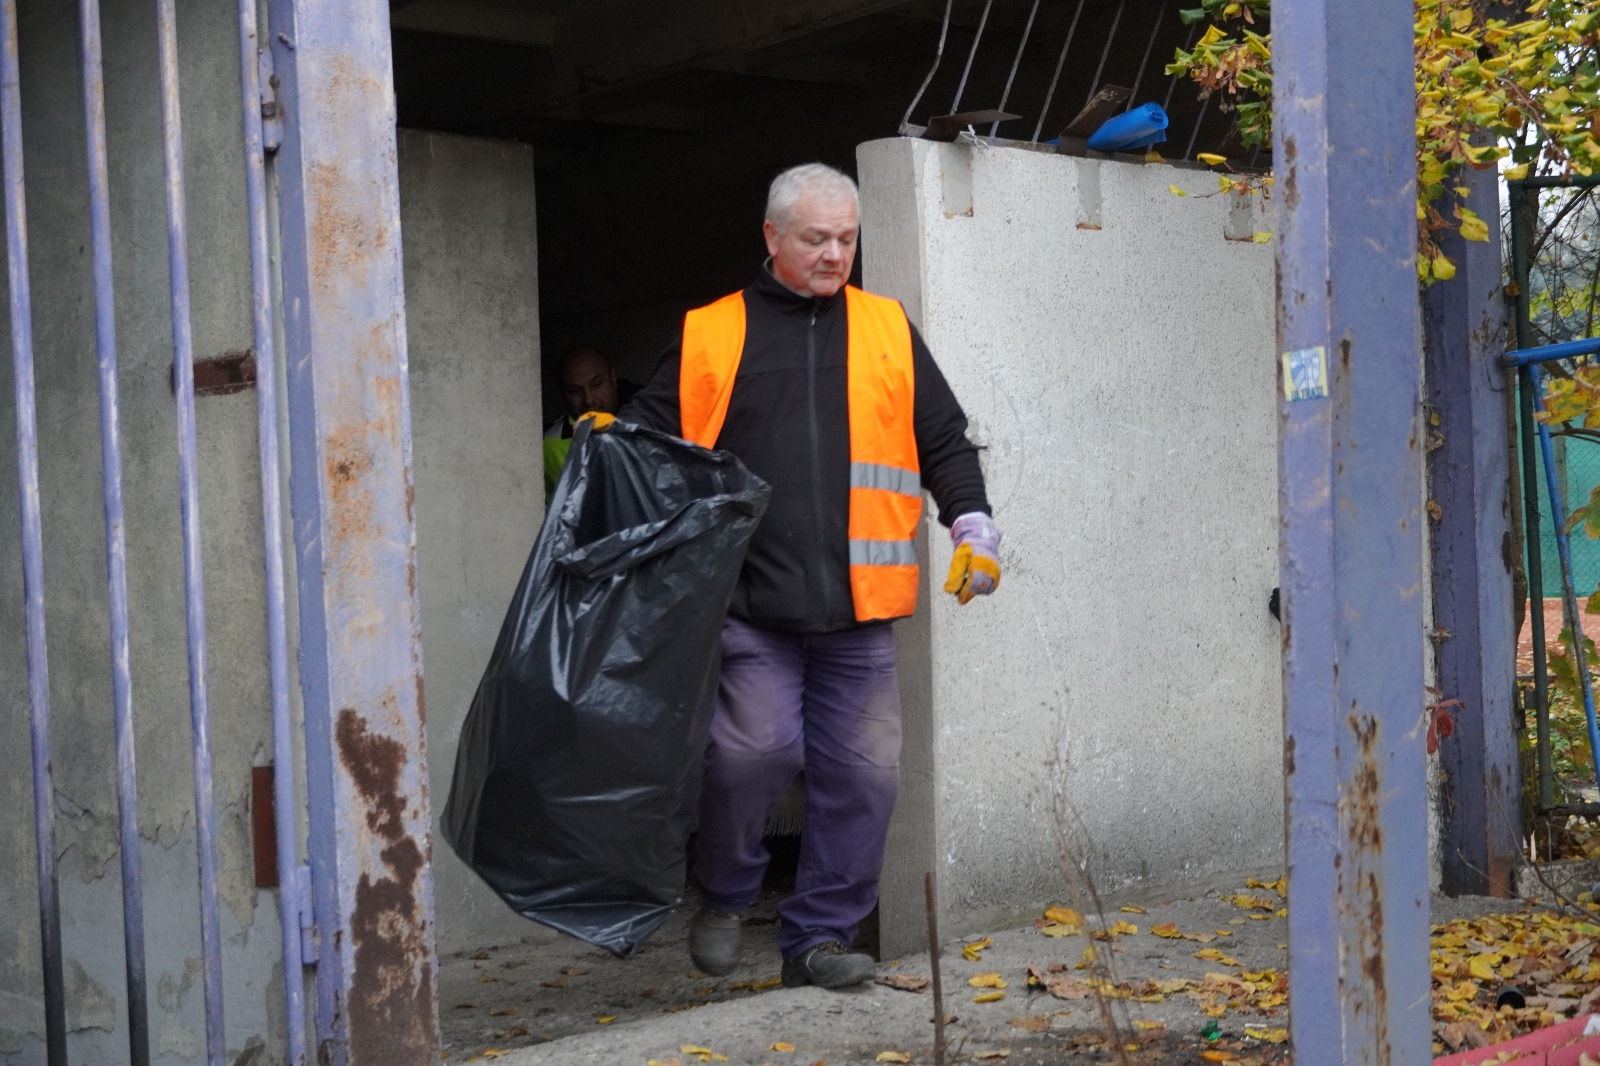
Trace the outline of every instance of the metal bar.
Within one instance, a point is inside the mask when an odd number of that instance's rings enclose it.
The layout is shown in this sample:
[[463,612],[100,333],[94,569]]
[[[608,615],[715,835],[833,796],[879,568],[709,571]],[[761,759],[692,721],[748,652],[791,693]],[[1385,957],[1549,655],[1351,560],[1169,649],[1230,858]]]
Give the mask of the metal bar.
[[[1017,72],[1020,65],[1020,61],[1029,39],[1039,6],[1039,0],[1034,0],[1016,53],[997,110],[1004,110]],[[988,136],[992,138],[996,136],[998,125],[997,121],[991,125]]]
[[290,698],[281,480],[282,476],[278,420],[278,374],[274,336],[257,5],[256,0],[238,0],[242,114],[252,292],[252,329],[257,372],[256,381],[270,699],[275,770],[273,805],[275,814],[287,1058],[291,1066],[303,1066],[307,1058],[303,963],[299,928],[303,904],[299,894],[295,767]]
[[937,913],[933,874],[925,871],[924,885],[934,1013],[934,1046],[933,1050],[934,1066],[943,1066],[945,1059],[945,1032],[946,1018],[943,998],[940,943],[937,928]]
[[64,982],[56,856],[41,510],[38,474],[38,447],[23,150],[16,0],[0,0],[0,165],[4,176],[10,323],[14,388],[25,617],[36,863],[48,1066],[65,1066],[67,1061]]
[[[1561,563],[1563,602],[1572,632],[1569,650],[1581,682],[1583,703],[1591,748],[1591,757],[1597,783],[1600,783],[1600,727],[1597,723],[1592,681],[1573,581],[1564,497],[1557,475],[1549,428],[1545,422],[1538,422],[1539,443],[1545,469],[1547,491],[1552,513],[1552,523]],[[1542,370],[1538,364],[1531,364],[1528,369],[1535,395],[1542,396]]]
[[1507,400],[1508,376],[1501,364],[1507,340],[1497,174],[1471,170],[1462,176],[1467,202],[1477,207],[1491,230],[1488,242],[1468,242],[1455,233],[1441,235],[1441,250],[1456,263],[1456,278],[1423,290],[1425,378],[1431,409],[1427,448],[1430,493],[1439,510],[1430,538],[1433,599],[1432,637],[1438,690],[1459,703],[1453,738],[1438,746],[1442,888],[1451,895],[1510,895],[1512,871],[1522,858],[1522,771],[1514,720],[1516,640],[1512,562],[1505,553],[1513,535],[1510,488],[1513,463]]
[[1076,29],[1085,5],[1085,0],[1079,0],[1073,16],[1056,65],[1032,138],[1033,142],[1037,143],[1045,121],[1047,117],[1065,60],[1074,38]]
[[961,100],[974,62],[976,53],[985,30],[988,17],[994,0],[985,0],[985,5],[969,51],[969,55],[961,76],[950,111],[951,114],[959,113]]
[[1506,365],[1516,367],[1540,364],[1551,361],[1578,357],[1600,353],[1600,337],[1582,339],[1557,343],[1524,349],[1520,348],[1507,353],[1505,357]]
[[[1163,103],[1163,110],[1169,111],[1172,97],[1179,79],[1179,75],[1175,74],[1169,76],[1167,91]],[[1192,49],[1194,41],[1197,39],[1201,23],[1197,21],[1191,28],[1185,40],[1184,50],[1188,51]]]
[[96,338],[112,679],[124,941],[130,1057],[133,1066],[148,1066],[150,1056],[142,878],[132,692],[118,369],[101,26],[98,0],[79,0]]
[[1090,83],[1088,94],[1085,101],[1085,107],[1093,100],[1095,93],[1099,86],[1101,77],[1122,16],[1126,7],[1126,0],[1118,0],[1118,4],[1100,59]]
[[1508,184],[1528,188],[1579,188],[1600,185],[1600,174],[1582,175],[1574,174],[1570,175],[1532,175]]
[[1150,36],[1140,62],[1133,85],[1130,91],[1128,100],[1125,106],[1125,112],[1132,109],[1156,39],[1162,26],[1168,0],[1162,0],[1152,23]]
[[278,188],[299,630],[299,669],[305,717],[310,860],[317,927],[317,1061],[331,1066],[437,1062],[439,1045],[426,741],[422,703],[409,393],[402,283],[392,61],[387,0],[270,0],[270,40],[286,122],[274,169]]
[[1182,158],[1187,159],[1193,156],[1198,136],[1212,97],[1208,95],[1203,99]]
[[1382,0],[1282,0],[1274,6],[1274,151],[1279,213],[1277,321],[1283,391],[1279,405],[1285,776],[1292,1040],[1298,1065],[1426,1062],[1431,1056],[1426,758],[1423,721],[1422,482],[1416,245],[1413,35],[1411,7]]
[[188,667],[193,748],[207,1057],[209,1066],[223,1066],[226,1059],[211,746],[210,740],[206,629],[199,506],[192,331],[190,311],[186,208],[174,0],[157,0],[158,61],[161,98],[168,246],[169,281],[173,343],[173,376],[177,405],[180,498],[188,644]]
[[[1535,455],[1535,395],[1530,376],[1525,369],[1518,374],[1520,414],[1519,436],[1523,473],[1524,515],[1530,633],[1534,650],[1535,722],[1539,806],[1542,811],[1554,804],[1554,782],[1549,727],[1547,636],[1545,630],[1543,604],[1544,598],[1537,462]],[[1531,333],[1528,288],[1529,268],[1528,257],[1529,243],[1526,186],[1523,182],[1508,183],[1512,247],[1515,315],[1513,324],[1518,350],[1526,350]]]
[[940,66],[949,28],[954,0],[947,0],[934,61],[918,90],[909,105],[902,120],[900,132],[905,134],[910,123],[911,114],[925,93]]

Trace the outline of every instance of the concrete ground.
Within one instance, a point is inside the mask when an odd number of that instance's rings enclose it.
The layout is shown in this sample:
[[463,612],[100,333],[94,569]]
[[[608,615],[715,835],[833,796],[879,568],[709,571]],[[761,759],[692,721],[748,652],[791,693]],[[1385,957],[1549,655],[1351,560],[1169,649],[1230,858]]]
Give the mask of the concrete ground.
[[[848,1066],[876,1063],[884,1052],[908,1055],[881,1061],[931,1063],[932,993],[904,991],[879,982],[844,992],[777,988],[780,961],[774,945],[776,895],[768,895],[751,911],[742,967],[720,979],[693,971],[684,942],[692,901],[626,961],[535,926],[523,943],[441,961],[441,1010],[449,1062],[498,1060],[501,1066],[686,1066],[703,1061],[760,1066]],[[1250,975],[1260,988],[1286,967],[1286,922],[1273,910],[1238,906],[1225,896],[1271,897],[1271,891],[1247,888],[1242,875],[1234,889],[1148,904],[1146,914],[1122,911],[1118,900],[1105,899],[1105,922],[1137,926],[1108,945],[1112,979],[1144,997],[1109,999],[1122,1042],[1138,1046],[1132,1061],[1174,1065],[1217,1060],[1264,1066],[1286,1060],[1288,1047],[1263,1040],[1288,1024],[1286,1006],[1228,1006],[1215,1020],[1205,1013],[1201,995],[1186,989],[1163,993],[1154,982],[1205,981],[1207,974]],[[1031,926],[992,932],[975,959],[963,957],[963,945],[981,938],[947,942],[941,953],[946,1013],[955,1016],[947,1029],[947,1062],[1111,1062],[1102,1037],[1101,1005],[1081,987],[1091,971],[1075,969],[1090,941],[1083,934],[1052,937]],[[1500,900],[1437,900],[1434,921],[1519,907]],[[931,977],[926,953],[882,962],[882,979]],[[989,989],[968,985],[979,974],[999,974],[1006,984],[1003,999],[973,1001]],[[1027,986],[1031,966],[1069,998]],[[1202,940],[1158,938],[1151,929],[1167,923]],[[1210,1041],[1201,1032],[1213,1019],[1221,1034]]]

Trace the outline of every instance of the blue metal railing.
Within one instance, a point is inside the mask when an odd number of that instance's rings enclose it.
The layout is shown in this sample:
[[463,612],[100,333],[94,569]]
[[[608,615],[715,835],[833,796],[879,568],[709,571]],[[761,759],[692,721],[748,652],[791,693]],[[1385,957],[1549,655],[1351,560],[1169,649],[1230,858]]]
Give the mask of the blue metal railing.
[[190,307],[187,223],[174,0],[157,0],[158,58],[162,119],[162,147],[165,166],[169,280],[178,435],[181,515],[191,716],[195,781],[195,802],[200,891],[202,960],[208,1066],[225,1066],[226,1048],[224,1032],[220,921],[217,882],[205,611],[198,484],[192,332]]
[[306,1046],[300,919],[305,902],[300,898],[296,838],[293,727],[291,717],[286,611],[281,464],[278,430],[278,372],[274,340],[261,86],[255,0],[239,0],[241,91],[252,294],[252,331],[257,370],[257,398],[262,502],[269,680],[275,772],[273,780],[286,1024],[287,1060],[291,1066],[304,1066]]
[[[1592,678],[1574,583],[1568,527],[1568,516],[1558,476],[1549,425],[1541,420],[1536,427],[1551,508],[1553,529],[1561,564],[1564,608],[1572,628],[1571,651],[1580,685],[1596,781],[1600,784],[1600,725],[1597,720]],[[1518,368],[1528,379],[1533,397],[1543,398],[1543,364],[1556,360],[1600,354],[1600,337],[1511,351],[1505,358],[1506,365]],[[1537,614],[1541,608],[1535,603],[1532,610]]]
[[0,165],[3,169],[19,491],[35,829],[48,1066],[64,1066],[67,1061],[63,967],[54,821],[49,688],[33,349],[32,313],[24,182],[18,37],[15,0],[0,1]]
[[101,30],[97,0],[80,0],[79,12],[85,120],[101,442],[115,746],[130,1059],[132,1066],[148,1066],[150,1053],[134,723],[126,563],[126,547],[110,207]]

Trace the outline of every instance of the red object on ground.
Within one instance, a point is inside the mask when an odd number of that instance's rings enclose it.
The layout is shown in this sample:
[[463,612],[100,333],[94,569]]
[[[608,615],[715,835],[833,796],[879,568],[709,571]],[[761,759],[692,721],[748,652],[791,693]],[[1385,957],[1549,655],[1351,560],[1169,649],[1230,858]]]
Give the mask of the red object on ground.
[[[1459,1052],[1433,1059],[1433,1066],[1481,1066],[1490,1062],[1498,1066],[1577,1066],[1584,1053],[1600,1060],[1600,1035],[1584,1036],[1591,1024],[1595,1033],[1600,1034],[1600,1015],[1589,1014],[1518,1038],[1481,1048]],[[1504,1057],[1511,1052],[1520,1053],[1508,1058]]]

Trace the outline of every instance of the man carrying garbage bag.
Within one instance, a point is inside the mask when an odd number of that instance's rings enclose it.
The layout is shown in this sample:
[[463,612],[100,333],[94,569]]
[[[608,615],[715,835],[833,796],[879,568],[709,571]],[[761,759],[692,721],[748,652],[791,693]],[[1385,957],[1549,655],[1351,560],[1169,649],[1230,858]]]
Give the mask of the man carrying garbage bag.
[[695,875],[705,904],[690,925],[690,950],[695,966],[712,975],[727,974],[740,962],[741,916],[758,895],[768,856],[760,841],[769,812],[799,770],[806,774],[806,811],[795,891],[779,908],[784,984],[840,988],[864,982],[875,969],[871,957],[848,948],[876,901],[888,826],[898,787],[901,722],[890,621],[914,613],[918,582],[915,537],[927,488],[957,548],[945,588],[963,604],[998,587],[1000,534],[990,514],[982,473],[960,405],[899,303],[849,286],[859,227],[858,193],[851,178],[819,163],[784,171],[771,184],[763,229],[769,257],[750,287],[689,313],[649,384],[617,416],[735,455],[772,489],[767,512],[753,535],[722,632],[723,658],[700,805]]

